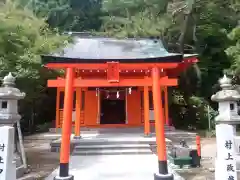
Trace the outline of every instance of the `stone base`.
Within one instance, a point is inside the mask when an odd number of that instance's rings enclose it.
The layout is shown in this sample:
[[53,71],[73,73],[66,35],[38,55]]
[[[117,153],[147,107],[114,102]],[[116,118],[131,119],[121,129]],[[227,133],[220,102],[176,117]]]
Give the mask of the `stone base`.
[[74,139],[78,139],[76,140],[81,139],[83,138],[80,136],[74,136]]
[[154,175],[154,180],[174,180],[174,178],[173,174],[164,174],[166,175],[162,174],[156,173]]
[[26,172],[26,168],[23,167],[25,166],[19,166],[21,167],[17,167],[16,170],[16,177],[19,178],[23,177]]
[[67,177],[60,177],[58,176],[54,177],[54,180],[74,180],[74,177],[71,175]]

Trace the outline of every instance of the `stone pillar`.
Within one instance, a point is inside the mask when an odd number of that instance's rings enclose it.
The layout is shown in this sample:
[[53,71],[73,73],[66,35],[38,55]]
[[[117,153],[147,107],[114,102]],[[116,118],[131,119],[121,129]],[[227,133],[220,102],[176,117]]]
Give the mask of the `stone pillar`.
[[237,180],[236,163],[236,151],[234,143],[234,138],[236,129],[235,128],[236,124],[240,124],[240,117],[238,114],[237,101],[240,100],[240,95],[238,91],[234,90],[231,83],[231,78],[230,80],[226,75],[221,79],[219,81],[222,90],[217,93],[211,97],[212,101],[215,101],[219,103],[218,112],[219,110],[219,115],[215,118],[216,126],[216,131],[217,151],[217,155],[215,163],[215,180]]
[[[10,72],[8,75],[4,77],[2,85],[2,87],[0,87],[0,126],[9,126],[11,127],[18,122],[21,118],[21,117],[18,113],[18,100],[22,99],[25,97],[25,93],[20,92],[20,90],[14,87],[15,85],[15,79]],[[16,171],[17,178],[22,176],[25,172],[25,167],[23,166],[21,157],[15,152],[14,153],[15,157],[14,158],[14,163],[16,163],[17,173]],[[14,142],[14,138],[11,140],[10,138],[9,143],[15,144]]]

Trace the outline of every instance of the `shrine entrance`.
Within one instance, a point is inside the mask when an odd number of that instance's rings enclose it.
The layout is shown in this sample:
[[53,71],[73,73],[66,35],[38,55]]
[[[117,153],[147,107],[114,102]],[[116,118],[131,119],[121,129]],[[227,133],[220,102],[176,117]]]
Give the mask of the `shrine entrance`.
[[101,113],[100,124],[125,124],[126,120],[125,115],[125,100],[112,100],[104,99],[106,100],[102,100],[101,105]]
[[100,124],[125,124],[126,122],[126,95],[125,91],[111,90],[113,91],[102,91],[100,96],[101,98],[100,111]]

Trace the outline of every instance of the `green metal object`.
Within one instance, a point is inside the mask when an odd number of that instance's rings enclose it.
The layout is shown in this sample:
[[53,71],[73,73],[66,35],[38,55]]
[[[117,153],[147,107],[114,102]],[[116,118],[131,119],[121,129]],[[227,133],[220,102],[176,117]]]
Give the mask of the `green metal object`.
[[168,154],[168,158],[170,161],[171,162],[175,165],[179,165],[181,169],[184,165],[191,165],[192,161],[192,158],[190,157],[177,157],[175,158],[169,155]]

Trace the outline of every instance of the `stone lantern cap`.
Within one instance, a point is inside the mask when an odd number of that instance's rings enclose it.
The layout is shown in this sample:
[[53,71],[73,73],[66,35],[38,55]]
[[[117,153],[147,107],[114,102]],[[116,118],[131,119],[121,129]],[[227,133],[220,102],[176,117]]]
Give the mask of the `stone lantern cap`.
[[232,80],[225,75],[219,80],[219,83],[222,89],[223,90],[219,91],[211,97],[212,101],[220,102],[225,101],[236,101],[240,100],[240,95],[238,91],[236,90],[235,89],[232,85]]
[[3,78],[3,82],[1,87],[0,88],[0,99],[17,99],[15,100],[23,99],[25,97],[25,93],[22,92],[18,89],[13,86],[15,86],[15,82],[16,78],[12,76],[12,75],[11,71],[8,75]]

